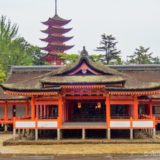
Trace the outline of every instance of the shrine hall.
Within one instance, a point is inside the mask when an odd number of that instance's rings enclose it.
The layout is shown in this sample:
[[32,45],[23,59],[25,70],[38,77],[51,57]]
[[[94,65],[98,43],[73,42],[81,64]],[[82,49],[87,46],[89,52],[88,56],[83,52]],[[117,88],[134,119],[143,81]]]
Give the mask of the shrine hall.
[[43,66],[32,66],[28,67],[18,66],[13,66],[6,82],[1,85],[0,118],[0,124],[7,126],[10,124],[13,128],[13,134],[15,135],[18,130],[34,130],[36,140],[38,140],[39,136],[42,131],[51,130],[55,131],[57,139],[60,140],[66,131],[77,130],[81,132],[81,138],[86,139],[86,132],[93,131],[104,131],[107,139],[112,138],[112,131],[117,130],[124,130],[128,131],[130,139],[134,139],[134,131],[137,130],[148,129],[152,131],[152,137],[155,138],[156,132],[156,127],[160,122],[159,110],[160,98],[160,85],[159,81],[160,75],[160,65],[150,66],[106,66],[92,60],[85,49],[84,47],[80,56],[73,62],[63,67]]
[[46,61],[49,65],[31,66],[12,66],[4,84],[0,84],[0,130],[9,131],[13,131],[14,136],[22,132],[27,135],[30,133],[34,135],[35,140],[44,138],[46,139],[50,138],[60,140],[64,138],[104,138],[109,140],[113,138],[127,138],[132,139],[136,138],[137,132],[141,131],[148,134],[151,138],[156,138],[156,132],[160,127],[160,65],[124,65],[116,66],[104,65],[94,61],[89,55],[84,46],[81,53],[76,60],[68,64],[58,55],[60,53],[65,55],[67,50],[71,49],[74,45],[66,45],[65,43],[73,38],[72,36],[68,37],[64,35],[73,29],[64,27],[72,20],[67,20],[60,17],[57,12],[57,0],[55,0],[55,15],[42,23],[48,27],[41,32],[48,34],[46,38],[40,39],[48,45],[40,49],[48,53],[40,59]]

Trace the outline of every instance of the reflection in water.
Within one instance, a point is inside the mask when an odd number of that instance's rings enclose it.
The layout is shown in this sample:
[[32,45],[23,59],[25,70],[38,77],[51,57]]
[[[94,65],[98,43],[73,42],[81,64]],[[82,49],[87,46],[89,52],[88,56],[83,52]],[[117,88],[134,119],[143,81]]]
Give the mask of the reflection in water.
[[0,160],[160,160],[160,155],[122,155],[116,156],[108,155],[104,156],[106,155],[102,156],[17,156],[11,157],[7,156],[3,157],[5,156],[0,157]]

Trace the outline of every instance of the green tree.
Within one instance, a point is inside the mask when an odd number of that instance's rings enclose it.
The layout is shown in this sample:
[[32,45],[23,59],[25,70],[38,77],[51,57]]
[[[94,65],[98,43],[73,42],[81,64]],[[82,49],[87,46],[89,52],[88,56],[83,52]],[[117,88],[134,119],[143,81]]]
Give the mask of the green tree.
[[39,48],[30,44],[22,37],[17,36],[18,32],[18,28],[17,24],[12,24],[10,20],[6,20],[8,19],[4,16],[1,16],[0,21],[0,65],[0,81],[1,83],[4,79],[11,65],[39,65],[46,64],[45,62],[40,59],[40,57],[44,56],[45,54],[41,52]]
[[153,60],[153,64],[160,64],[160,58],[158,57],[154,57]]
[[117,43],[115,37],[111,36],[113,35],[108,35],[104,34],[101,36],[102,40],[100,42],[100,46],[96,48],[96,51],[100,51],[106,53],[100,57],[100,61],[105,64],[109,64],[114,61],[117,61],[117,58],[121,52],[122,51],[118,51],[116,48],[116,45],[118,42]]
[[42,53],[39,47],[30,45],[29,51],[28,52],[32,54],[33,57],[32,60],[33,65],[47,65],[48,63],[42,60],[41,61],[41,57],[45,56],[47,54],[43,52]]
[[139,46],[141,47],[135,49],[135,51],[132,55],[128,56],[129,60],[128,61],[129,64],[151,64],[153,60],[152,53],[150,52],[149,51],[150,48],[144,48],[143,46]]
[[11,22],[9,19],[7,22],[6,16],[1,16],[0,21],[0,40],[2,40],[7,43],[9,42],[15,38],[18,32],[18,28],[17,24],[11,24]]
[[58,56],[60,56],[60,58],[65,60],[65,64],[66,63],[72,62],[77,59],[78,55],[79,54],[70,54],[68,55],[63,53],[59,53]]

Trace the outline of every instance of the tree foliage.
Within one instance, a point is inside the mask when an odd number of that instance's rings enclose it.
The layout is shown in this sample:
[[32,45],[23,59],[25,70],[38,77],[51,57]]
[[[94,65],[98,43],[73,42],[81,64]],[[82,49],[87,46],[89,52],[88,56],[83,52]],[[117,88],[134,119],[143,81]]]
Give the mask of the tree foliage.
[[139,46],[141,47],[135,49],[135,51],[132,55],[128,56],[129,60],[128,61],[129,64],[151,64],[153,61],[152,53],[150,52],[149,51],[150,48],[146,48],[142,46]]
[[65,64],[66,63],[72,62],[77,59],[78,55],[79,54],[68,54],[68,55],[63,53],[59,53],[58,56],[60,56],[60,58],[65,60]]
[[1,83],[4,79],[11,65],[37,65],[44,64],[46,63],[41,60],[40,61],[40,57],[44,56],[44,53],[41,52],[39,48],[30,44],[22,37],[18,37],[17,35],[18,31],[18,27],[16,24],[12,24],[10,20],[7,21],[6,17],[5,16],[1,16],[0,21],[0,65],[1,63],[0,70],[2,74],[2,76],[0,73],[0,81]]
[[0,40],[2,40],[6,43],[11,42],[11,40],[13,40],[16,36],[18,32],[18,28],[17,24],[14,24],[12,25],[10,20],[7,21],[7,20],[6,16],[4,16],[2,15],[0,19]]
[[104,34],[101,36],[102,40],[100,42],[100,46],[96,48],[96,51],[104,52],[104,54],[99,57],[101,62],[105,64],[111,64],[109,63],[117,61],[117,59],[119,55],[121,52],[122,51],[118,51],[116,47],[116,45],[118,42],[117,43],[115,37],[111,36],[113,35],[108,35]]

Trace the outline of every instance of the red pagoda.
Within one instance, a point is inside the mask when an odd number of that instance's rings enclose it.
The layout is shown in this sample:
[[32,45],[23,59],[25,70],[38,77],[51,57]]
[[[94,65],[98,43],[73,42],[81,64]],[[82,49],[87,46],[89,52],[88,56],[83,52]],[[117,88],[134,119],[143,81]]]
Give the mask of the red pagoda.
[[43,22],[44,25],[48,26],[46,30],[42,31],[43,32],[49,35],[45,38],[40,40],[47,42],[48,44],[46,47],[42,48],[40,48],[48,52],[49,53],[45,56],[41,58],[42,60],[46,61],[50,64],[55,65],[64,65],[64,60],[59,57],[58,54],[59,53],[64,53],[65,55],[65,51],[72,48],[74,46],[65,45],[64,43],[69,40],[73,38],[74,37],[65,37],[64,34],[70,31],[73,28],[64,28],[63,26],[69,23],[72,20],[66,20],[58,16],[57,11],[57,0],[55,0],[55,15],[53,18],[49,18],[46,22]]

